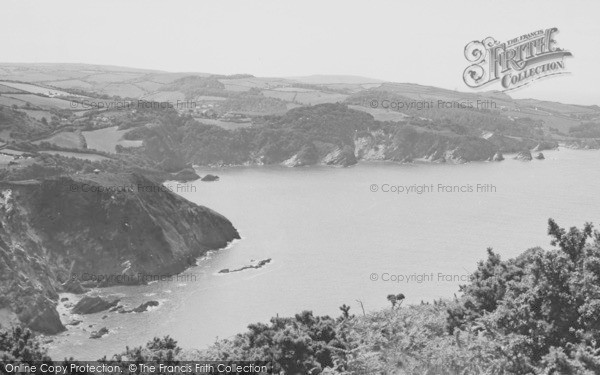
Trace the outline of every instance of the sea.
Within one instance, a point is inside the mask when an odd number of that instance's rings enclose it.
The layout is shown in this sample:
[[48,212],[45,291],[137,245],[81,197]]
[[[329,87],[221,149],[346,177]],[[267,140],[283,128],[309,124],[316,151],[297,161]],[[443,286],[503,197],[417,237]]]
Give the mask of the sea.
[[[122,286],[99,289],[91,293],[105,296],[118,296],[126,307],[133,308],[146,301],[155,300],[159,305],[141,313],[122,314],[107,312],[81,316],[71,314],[67,307],[81,297],[68,294],[60,295],[70,300],[61,303],[59,311],[64,322],[79,320],[83,321],[60,335],[50,337],[49,353],[53,359],[72,357],[81,360],[93,360],[123,352],[125,348],[143,345],[153,337],[170,335],[185,349],[203,349],[215,342],[245,331],[248,324],[267,321],[274,316],[290,316],[308,309],[317,315],[340,316],[343,303],[351,307],[350,313],[360,315],[389,307],[388,294],[405,294],[404,304],[416,304],[460,295],[459,287],[468,282],[479,261],[486,258],[487,248],[491,248],[507,260],[532,247],[552,248],[547,232],[548,219],[553,218],[563,227],[582,226],[586,221],[600,223],[600,151],[561,149],[544,152],[545,160],[519,161],[508,154],[503,162],[474,162],[460,165],[415,163],[363,162],[349,168],[319,167],[288,168],[279,166],[237,167],[197,170],[200,175],[217,174],[220,181],[179,183],[171,180],[164,184],[188,200],[215,210],[230,219],[242,237],[225,248],[212,251],[197,260],[197,265],[176,276],[141,286]],[[225,274],[218,271],[256,265],[268,259],[264,266]],[[100,339],[89,339],[90,333],[104,327],[111,332]]]

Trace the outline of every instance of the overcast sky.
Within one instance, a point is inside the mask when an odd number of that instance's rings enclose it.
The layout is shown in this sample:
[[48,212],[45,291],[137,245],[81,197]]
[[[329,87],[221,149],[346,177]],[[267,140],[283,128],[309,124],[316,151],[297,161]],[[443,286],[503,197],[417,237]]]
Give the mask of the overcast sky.
[[600,1],[447,1],[355,1],[302,0],[298,1],[266,0],[160,1],[138,0],[118,1],[56,1],[0,0],[0,34],[2,38],[0,62],[74,62],[116,65],[172,71],[204,72],[225,74],[248,73],[258,76],[294,76],[318,74],[356,75],[398,82],[409,82],[465,91],[471,91],[462,81],[462,72],[468,65],[462,53],[467,42],[491,36],[502,42],[542,28],[558,27],[557,45],[574,53],[574,57],[567,60],[567,68],[572,74],[540,81],[510,93],[514,97],[527,97],[581,104],[600,104]]

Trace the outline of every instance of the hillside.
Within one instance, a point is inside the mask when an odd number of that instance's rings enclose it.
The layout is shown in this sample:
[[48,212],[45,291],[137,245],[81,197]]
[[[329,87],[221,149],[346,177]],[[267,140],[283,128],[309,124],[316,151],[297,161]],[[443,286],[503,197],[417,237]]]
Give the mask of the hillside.
[[115,174],[104,173],[14,182],[0,182],[0,310],[8,309],[24,324],[36,331],[53,334],[64,330],[55,308],[59,292],[80,290],[78,275],[110,275],[114,277],[98,278],[100,282],[85,283],[87,287],[103,286],[119,283],[140,283],[145,275],[169,275],[180,273],[208,250],[221,248],[240,236],[232,224],[221,215],[205,207],[198,206],[178,196],[154,181],[137,174]]
[[[575,148],[600,148],[600,111],[598,106],[582,106],[526,99],[516,100],[501,92],[468,93],[415,84],[386,82],[362,77],[317,75],[308,77],[266,78],[243,74],[225,76],[202,73],[172,73],[129,68],[78,64],[0,64],[0,152],[8,159],[16,153],[30,152],[30,159],[14,158],[3,174],[25,176],[32,163],[46,170],[58,167],[39,157],[41,153],[69,152],[68,156],[84,160],[111,160],[132,170],[144,170],[154,174],[167,174],[189,169],[191,164],[204,165],[279,164],[287,166],[300,166],[316,164],[349,166],[361,160],[419,161],[460,163],[489,160],[496,154],[553,148],[560,144]],[[66,162],[58,160],[59,167]]]

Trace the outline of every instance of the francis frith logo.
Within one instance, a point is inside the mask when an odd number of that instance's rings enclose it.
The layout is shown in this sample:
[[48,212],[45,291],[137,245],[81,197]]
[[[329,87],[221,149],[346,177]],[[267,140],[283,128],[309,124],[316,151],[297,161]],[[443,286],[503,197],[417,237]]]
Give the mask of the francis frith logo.
[[555,38],[558,28],[550,28],[533,31],[502,43],[489,36],[481,41],[471,41],[465,48],[464,52],[466,59],[472,64],[465,69],[463,76],[464,81],[469,87],[476,88],[495,83],[499,83],[504,91],[511,90],[524,86],[538,79],[567,73],[565,66],[565,58],[572,56],[571,52],[557,47]]

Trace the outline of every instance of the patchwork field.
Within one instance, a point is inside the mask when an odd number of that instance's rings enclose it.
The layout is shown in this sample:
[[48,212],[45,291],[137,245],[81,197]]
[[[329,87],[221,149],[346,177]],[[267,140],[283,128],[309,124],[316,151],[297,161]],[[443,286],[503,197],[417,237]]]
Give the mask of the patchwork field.
[[52,86],[66,89],[70,89],[73,88],[86,90],[90,89],[94,86],[93,85],[87,82],[80,80],[76,79],[74,80],[54,81],[50,83]]
[[50,121],[53,115],[51,112],[40,110],[34,110],[22,109],[21,111],[26,113],[28,116],[37,120],[41,122],[42,118],[46,118],[47,121]]
[[177,100],[185,100],[185,96],[182,92],[176,91],[162,91],[146,95],[142,97],[145,100],[151,101],[166,102],[177,102]]
[[57,98],[50,98],[36,95],[32,94],[9,94],[5,96],[15,99],[20,100],[24,102],[28,102],[35,106],[43,108],[71,109],[76,108],[80,108],[80,105],[77,103]]
[[115,84],[110,84],[104,87],[104,92],[109,91],[115,95],[128,98],[138,98],[144,95],[147,92],[133,84],[129,84],[125,83],[123,84],[117,83],[113,83]]
[[144,81],[140,82],[135,82],[134,85],[142,89],[146,92],[150,92],[157,91],[161,86],[162,88],[163,84],[158,82],[148,81]]
[[140,78],[144,76],[144,74],[138,73],[126,73],[116,72],[114,73],[106,73],[91,75],[88,77],[86,77],[86,81],[90,82],[105,83],[120,83],[122,82]]
[[22,91],[6,85],[0,84],[0,94],[7,93],[23,93]]
[[91,131],[85,131],[81,133],[85,137],[88,149],[93,149],[110,153],[116,153],[115,149],[118,144],[124,147],[139,147],[142,145],[142,141],[132,141],[123,139],[124,134],[130,130],[119,130],[116,126],[114,127],[107,128]]
[[26,83],[22,83],[10,82],[0,81],[0,84],[19,90],[30,93],[37,94],[47,94],[50,92],[54,93],[58,95],[63,95],[67,96],[72,94],[67,93],[67,92],[45,87]]
[[299,92],[296,96],[295,101],[305,105],[314,105],[326,103],[331,103],[342,102],[346,100],[349,95],[333,93],[328,93],[316,91],[314,92]]
[[15,105],[19,107],[23,106],[27,103],[25,101],[17,99],[4,95],[0,95],[0,105],[4,106],[11,107]]
[[40,140],[31,143],[39,145],[43,142],[45,142],[61,147],[67,148],[82,149],[84,145],[82,137],[78,134],[73,132],[60,132],[50,137]]
[[292,91],[267,90],[266,90],[262,91],[263,95],[274,98],[289,102],[293,102],[297,96],[298,92]]

